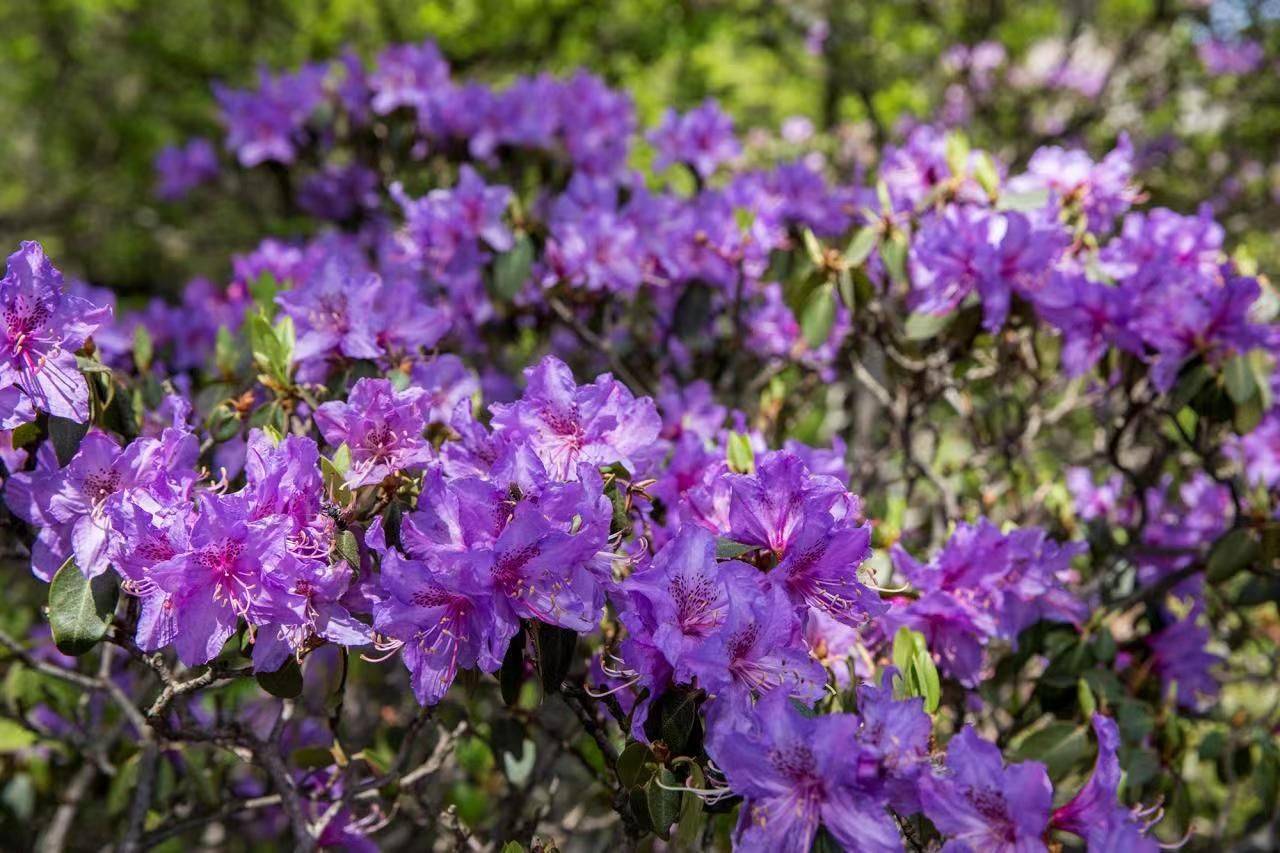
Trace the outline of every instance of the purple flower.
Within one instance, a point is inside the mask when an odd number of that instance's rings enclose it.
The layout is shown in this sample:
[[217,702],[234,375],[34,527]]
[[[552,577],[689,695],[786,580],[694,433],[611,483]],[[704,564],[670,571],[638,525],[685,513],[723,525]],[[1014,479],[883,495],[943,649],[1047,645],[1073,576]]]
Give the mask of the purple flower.
[[259,72],[259,86],[257,90],[232,90],[215,83],[214,92],[222,112],[221,118],[227,129],[226,146],[236,154],[242,166],[249,168],[271,160],[289,165],[294,161],[305,124],[324,98],[324,81],[328,71],[322,65],[308,65],[291,74],[270,75],[264,68]]
[[1063,338],[1062,361],[1068,376],[1076,377],[1084,374],[1100,360],[1109,346],[1138,355],[1143,353],[1141,337],[1131,328],[1137,314],[1133,291],[1126,288],[1111,286],[1093,281],[1082,275],[1054,271],[1044,287],[1033,295],[1033,302],[1039,317],[1059,330]]
[[579,464],[585,462],[595,466],[605,466],[620,462],[635,470],[635,456],[651,448],[657,438],[662,424],[650,398],[635,398],[627,388],[605,373],[589,385],[577,386],[569,368],[555,357],[547,356],[535,366],[524,370],[528,385],[522,399],[511,404],[491,406],[494,429],[510,433],[513,439],[528,443],[545,467],[548,475],[557,480],[576,479]]
[[1146,641],[1151,650],[1154,669],[1166,685],[1173,685],[1178,706],[1190,709],[1202,708],[1207,702],[1218,695],[1219,685],[1211,671],[1222,659],[1205,648],[1211,632],[1197,623],[1197,612],[1193,611],[1187,616],[1174,622],[1162,630],[1149,636]]
[[424,392],[422,403],[428,422],[448,423],[461,404],[469,406],[470,400],[481,391],[479,382],[474,372],[470,371],[456,355],[442,354],[424,362],[414,364],[411,374],[411,384]]
[[1067,487],[1072,496],[1076,511],[1080,518],[1086,521],[1101,519],[1123,523],[1129,518],[1130,504],[1124,497],[1124,479],[1122,474],[1115,473],[1100,485],[1095,485],[1093,476],[1087,468],[1074,467],[1067,470],[1065,479]]
[[848,625],[856,625],[885,612],[888,608],[878,595],[858,580],[858,567],[870,554],[870,530],[867,526],[833,521],[827,513],[821,513],[805,520],[798,529],[779,564],[767,575],[769,584],[780,588],[799,611],[806,606],[825,612]]
[[14,474],[6,486],[6,500],[14,513],[39,529],[33,553],[32,571],[47,582],[68,557],[74,557],[79,570],[89,578],[101,574],[109,568],[108,547],[113,536],[110,508],[137,489],[153,489],[161,500],[183,499],[195,477],[193,470],[197,452],[194,436],[174,430],[168,431],[163,440],[138,439],[122,450],[114,439],[95,428],[87,433],[74,457],[65,468],[58,469],[51,444],[41,445],[35,471]]
[[661,125],[648,136],[658,150],[656,165],[660,170],[676,163],[686,163],[702,180],[710,177],[720,165],[736,159],[741,153],[741,147],[734,135],[732,119],[722,111],[714,100],[709,99],[701,105],[682,115],[670,109],[665,113]]
[[170,596],[176,614],[174,644],[180,660],[188,666],[201,665],[216,656],[242,617],[255,624],[290,622],[296,602],[289,601],[291,594],[265,581],[269,575],[288,572],[290,557],[286,551],[287,523],[273,518],[251,522],[248,502],[240,495],[220,496],[205,492],[200,498],[187,550],[150,568],[148,578]]
[[1091,721],[1098,743],[1098,752],[1092,775],[1072,800],[1055,810],[1052,815],[1052,827],[1074,833],[1086,839],[1090,850],[1124,850],[1139,853],[1154,853],[1161,848],[1154,840],[1144,837],[1148,826],[1143,824],[1136,813],[1120,804],[1118,797],[1122,771],[1117,753],[1120,745],[1118,725],[1111,719],[1095,712]]
[[748,706],[739,713],[714,714],[707,750],[735,793],[745,798],[733,839],[735,850],[807,853],[821,824],[847,849],[874,851],[901,851],[903,841],[885,809],[885,800],[857,777],[862,757],[857,718],[847,713],[811,717],[803,715],[780,691],[765,695],[753,710]]
[[604,177],[614,177],[624,166],[629,152],[630,142],[636,127],[634,107],[627,94],[609,89],[600,79],[584,71],[580,71],[559,86],[557,105],[561,116],[560,130],[564,144],[575,167],[588,174]]
[[1196,47],[1198,57],[1208,73],[1215,76],[1228,75],[1243,75],[1251,73],[1261,67],[1265,59],[1265,49],[1259,42],[1249,39],[1242,39],[1232,41],[1211,37],[1200,41]]
[[803,642],[799,620],[784,594],[776,587],[764,587],[757,594],[730,598],[725,622],[684,657],[683,666],[677,668],[677,678],[695,677],[698,684],[713,695],[737,704],[749,702],[750,697],[776,692],[811,702],[822,696],[826,675],[824,668],[811,657]]
[[810,518],[837,520],[856,517],[861,513],[861,501],[847,492],[842,484],[830,477],[810,474],[798,457],[788,452],[771,451],[758,458],[756,474],[725,474],[722,479],[728,498],[727,516],[721,533],[738,542],[767,549],[780,557],[785,556],[789,545],[803,523]]
[[405,44],[388,47],[378,57],[375,70],[367,77],[368,86],[372,93],[372,110],[379,115],[385,115],[401,107],[408,107],[427,114],[433,102],[449,84],[449,65],[433,42],[426,41],[419,45]]
[[999,748],[979,737],[971,726],[966,726],[948,745],[945,775],[926,774],[920,781],[919,793],[924,812],[948,840],[944,849],[958,853],[978,853],[982,851],[1017,853],[1047,849],[1042,838],[1048,826],[1053,793],[1044,765],[1031,761],[1004,766]]
[[1108,230],[1117,217],[1125,213],[1138,197],[1138,191],[1132,182],[1133,168],[1133,148],[1126,133],[1121,134],[1114,149],[1101,161],[1096,163],[1083,151],[1050,146],[1037,149],[1028,163],[1027,172],[1010,180],[1008,188],[1014,194],[1047,189],[1062,206],[1078,205],[1084,214],[1090,231],[1100,233]]
[[951,205],[940,215],[926,220],[912,248],[914,308],[930,314],[950,313],[975,291],[982,297],[984,328],[993,331],[1003,326],[1014,293],[1026,295],[1039,289],[1051,265],[1068,242],[1060,228],[1038,228],[1024,215],[1014,212],[1001,214],[971,205]]
[[1072,558],[1087,547],[1082,543],[1058,545],[1039,528],[1029,527],[1004,534],[984,518],[977,525],[962,524],[928,566],[922,565],[898,545],[891,551],[894,565],[921,593],[918,599],[897,603],[886,617],[892,626],[899,624],[921,631],[944,672],[970,687],[978,683],[984,661],[983,649],[994,638],[1016,643],[1020,631],[1041,620],[1080,624],[1087,615],[1087,607],[1072,594],[1069,581],[1075,580],[1069,565]]
[[308,177],[299,190],[297,202],[300,208],[316,218],[336,222],[345,222],[353,219],[364,211],[376,209],[379,203],[377,173],[357,163],[339,166],[328,165],[321,171]]
[[161,503],[144,494],[113,504],[107,509],[114,534],[109,540],[108,555],[112,565],[123,579],[122,588],[139,599],[140,613],[135,638],[140,648],[146,651],[154,651],[169,645],[177,635],[179,614],[173,596],[151,580],[151,569],[188,551],[190,547],[189,530],[193,514],[190,503]]
[[484,247],[500,252],[510,249],[514,238],[503,220],[512,192],[504,186],[488,186],[471,166],[464,165],[460,170],[457,184],[452,189],[436,189],[419,199],[411,199],[398,183],[391,186],[391,195],[404,211],[405,227],[397,236],[397,245],[407,263],[442,281],[449,287],[475,288],[479,286],[480,269],[487,257]]
[[335,254],[327,259],[314,275],[276,296],[276,301],[283,313],[295,321],[297,340],[294,350],[294,358],[301,362],[337,355],[358,359],[375,359],[384,352],[377,342],[373,325],[373,312],[382,285],[378,275],[353,268],[348,259]]
[[1280,412],[1273,410],[1267,413],[1254,429],[1247,436],[1230,436],[1224,449],[1225,454],[1238,463],[1251,483],[1271,488],[1280,483]]
[[388,379],[360,379],[354,385],[346,402],[333,401],[322,404],[315,412],[315,421],[326,441],[335,446],[346,444],[351,453],[351,466],[345,482],[351,488],[377,483],[400,471],[423,467],[432,457],[432,451],[424,436],[426,415],[422,400],[424,391],[412,387],[397,393]]
[[402,656],[411,674],[414,693],[420,704],[432,705],[440,700],[454,679],[459,668],[477,668],[490,673],[499,668],[507,646],[516,633],[519,624],[498,619],[483,583],[477,579],[432,569],[427,563],[403,558],[391,550],[382,559],[381,584],[387,596],[374,607],[374,624],[378,631],[403,643]]
[[643,625],[642,633],[651,635],[650,642],[660,650],[672,668],[682,665],[686,651],[692,650],[726,622],[731,599],[749,599],[760,594],[759,573],[755,568],[736,561],[716,562],[714,535],[695,525],[683,525],[678,532],[654,557],[649,565],[635,572],[623,583],[622,588],[630,603],[630,608]]
[[168,146],[157,155],[154,163],[158,181],[156,192],[161,199],[168,201],[178,200],[187,195],[192,189],[217,177],[219,170],[216,151],[212,143],[205,138],[197,137],[180,146]]
[[62,275],[48,260],[40,244],[27,240],[8,258],[5,276],[0,281],[0,429],[10,429],[32,419],[32,409],[81,422],[89,420],[88,387],[78,368],[75,353],[99,325],[110,320],[110,308],[98,308],[83,299],[63,293]]

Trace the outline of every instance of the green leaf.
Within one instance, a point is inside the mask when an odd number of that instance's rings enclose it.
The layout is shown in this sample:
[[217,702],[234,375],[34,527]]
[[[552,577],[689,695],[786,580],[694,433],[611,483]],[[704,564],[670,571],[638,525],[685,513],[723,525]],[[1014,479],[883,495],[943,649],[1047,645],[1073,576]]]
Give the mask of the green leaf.
[[56,646],[63,654],[78,656],[90,651],[105,635],[116,606],[118,591],[111,573],[99,575],[91,580],[83,575],[72,558],[68,558],[55,575],[50,585],[48,602],[50,626]]
[[147,371],[151,365],[154,353],[153,343],[150,334],[144,324],[140,323],[135,327],[134,334],[133,347],[134,363],[140,371]]
[[113,816],[122,814],[131,801],[136,786],[141,757],[141,753],[134,753],[124,763],[120,765],[115,776],[111,779],[106,798],[107,813]]
[[1086,720],[1091,719],[1097,708],[1096,700],[1087,680],[1083,677],[1078,679],[1077,684],[1077,699],[1082,713]]
[[894,230],[890,234],[888,239],[880,243],[880,249],[881,257],[891,281],[895,284],[902,284],[906,282],[906,262],[908,245],[906,236],[902,231]]
[[290,756],[290,763],[301,769],[316,769],[328,767],[335,763],[335,758],[332,750],[325,747],[312,745],[295,749]]
[[491,274],[488,278],[489,289],[492,296],[501,301],[509,302],[517,296],[529,277],[534,257],[534,251],[532,243],[527,235],[519,234],[510,250],[497,256],[494,261]]
[[940,678],[923,634],[902,626],[895,634],[892,652],[892,661],[899,674],[894,681],[894,693],[897,698],[922,697],[926,712],[933,714],[939,706],[941,697]]
[[219,326],[217,333],[215,345],[215,364],[219,372],[224,376],[230,376],[236,373],[241,360],[241,353],[235,338],[226,326]]
[[694,740],[695,728],[698,724],[698,691],[691,689],[676,688],[665,692],[656,706],[660,722],[660,736],[673,754],[688,754],[690,745]]
[[662,785],[671,786],[677,785],[677,781],[671,771],[662,767],[650,782],[646,793],[650,817],[653,829],[662,839],[670,838],[670,827],[680,815],[681,792],[670,790]]
[[974,158],[974,178],[989,196],[995,198],[999,192],[1000,179],[998,171],[992,158],[984,151],[979,151]]
[[817,287],[809,297],[806,303],[800,319],[801,331],[806,342],[811,349],[816,349],[827,341],[834,322],[836,310],[836,297],[833,283],[825,282]]
[[261,672],[254,674],[258,684],[268,693],[279,698],[295,698],[302,694],[303,679],[300,667],[296,660],[291,657],[275,672]]
[[716,542],[716,558],[720,560],[729,560],[736,559],[746,553],[756,550],[756,546],[745,544],[723,537],[717,537]]
[[1039,210],[1047,204],[1049,197],[1048,190],[1043,187],[1018,193],[1005,193],[1000,200],[999,208],[1006,211],[1029,212]]
[[949,325],[954,315],[950,314],[933,314],[913,313],[907,318],[904,329],[904,335],[908,340],[917,341],[927,340],[936,336]]
[[619,756],[616,766],[616,771],[619,783],[624,789],[632,789],[640,787],[647,783],[652,775],[653,769],[650,763],[652,756],[650,749],[646,744],[634,741],[627,745]]
[[525,849],[523,845],[516,841],[510,841],[505,843],[501,849],[501,853],[525,853]]
[[1232,577],[1237,573],[1255,563],[1261,554],[1261,545],[1253,531],[1246,528],[1238,528],[1229,532],[1217,541],[1210,552],[1207,564],[1206,578],[1212,583],[1219,583]]
[[805,227],[802,231],[802,241],[809,258],[815,266],[823,264],[824,259],[824,251],[820,242],[812,230]]
[[66,466],[76,454],[83,438],[87,434],[89,423],[81,423],[68,419],[52,415],[48,419],[48,427],[49,437],[53,445],[58,462],[60,466]]
[[744,474],[752,474],[755,470],[754,452],[751,447],[749,436],[731,430],[727,444],[727,459],[729,466],[734,472]]
[[577,634],[573,630],[538,622],[535,637],[535,644],[537,652],[537,665],[544,691],[549,694],[559,692],[562,683],[572,665],[577,642]]
[[292,317],[284,316],[273,326],[263,313],[249,315],[245,322],[245,332],[255,363],[260,370],[281,384],[289,385],[292,356],[296,338]]
[[1227,391],[1232,401],[1238,404],[1242,404],[1254,397],[1258,390],[1255,374],[1248,355],[1238,354],[1227,361],[1224,371],[1224,377]]
[[504,703],[509,707],[514,706],[519,700],[524,677],[524,663],[525,633],[522,625],[507,647],[499,673],[500,690]]
[[924,710],[931,715],[938,710],[941,698],[940,680],[938,671],[930,653],[923,645],[924,641],[922,635],[919,640],[920,646],[916,651],[912,663],[913,676],[924,702]]
[[[674,850],[693,850],[701,848],[700,841],[705,825],[703,800],[700,796],[692,795],[683,798],[677,829],[674,839]],[[692,761],[688,763],[689,775],[686,781],[686,787],[700,790],[705,787],[705,778],[701,768]]]
[[863,264],[875,249],[879,241],[880,229],[872,224],[858,230],[851,240],[845,252],[845,262],[853,268]]
[[1052,778],[1060,779],[1077,764],[1087,758],[1090,752],[1089,740],[1084,727],[1071,722],[1054,721],[1021,740],[1013,750],[1013,756],[1018,760],[1036,760],[1045,764]]
[[275,298],[282,288],[279,282],[271,272],[264,272],[255,280],[249,284],[249,291],[256,305],[269,317],[273,316],[276,309]]
[[342,530],[335,538],[335,548],[339,556],[352,568],[358,571],[361,564],[358,543],[354,534],[348,530]]
[[11,753],[24,749],[36,742],[37,738],[33,731],[12,720],[0,718],[0,754]]
[[962,131],[952,130],[947,135],[945,141],[945,159],[953,175],[957,177],[962,177],[968,172],[968,164],[971,148],[968,138]]
[[40,439],[40,429],[38,423],[32,421],[21,425],[14,429],[10,435],[11,445],[14,449],[20,449],[34,443]]

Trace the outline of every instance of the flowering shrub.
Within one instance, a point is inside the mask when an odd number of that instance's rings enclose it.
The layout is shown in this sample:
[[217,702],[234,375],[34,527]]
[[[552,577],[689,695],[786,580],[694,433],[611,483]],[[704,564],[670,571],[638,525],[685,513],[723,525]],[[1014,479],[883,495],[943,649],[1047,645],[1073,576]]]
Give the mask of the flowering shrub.
[[[47,623],[0,639],[13,657],[7,695],[16,764],[42,762],[54,743],[81,757],[70,790],[106,786],[105,820],[121,850],[174,839],[290,838],[300,849],[409,845],[416,831],[475,850],[507,843],[590,848],[656,836],[679,850],[729,842],[737,849],[1147,850],[1185,837],[1239,840],[1263,831],[1276,802],[1277,446],[1271,359],[1279,343],[1271,286],[1232,262],[1212,213],[1146,209],[1127,139],[1105,156],[1045,147],[1017,170],[931,126],[918,126],[863,180],[835,179],[812,162],[752,162],[714,102],[641,130],[628,97],[588,74],[519,78],[498,89],[458,80],[433,44],[390,47],[368,69],[355,57],[262,76],[254,89],[217,88],[231,161],[270,171],[314,227],[306,239],[269,239],[234,260],[230,284],[193,281],[180,302],[112,312],[110,294],[64,279],[35,242],[21,245],[1,280],[0,421],[10,539],[48,590]],[[199,139],[160,158],[160,191],[171,199],[219,174],[215,153]],[[628,165],[646,139],[657,153],[653,176]]]

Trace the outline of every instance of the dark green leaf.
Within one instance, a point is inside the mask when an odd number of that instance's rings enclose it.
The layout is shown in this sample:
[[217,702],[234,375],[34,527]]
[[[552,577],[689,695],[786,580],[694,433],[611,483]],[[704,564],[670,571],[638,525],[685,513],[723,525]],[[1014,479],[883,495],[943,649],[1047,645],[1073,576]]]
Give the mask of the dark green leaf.
[[716,558],[720,560],[731,560],[739,557],[756,549],[756,546],[744,544],[724,537],[717,537],[716,542]]
[[1206,577],[1212,583],[1219,583],[1228,579],[1257,561],[1261,552],[1260,544],[1254,532],[1246,528],[1238,528],[1229,532],[1215,543],[1208,558]]
[[929,314],[913,313],[907,318],[904,329],[904,335],[908,340],[919,341],[931,339],[939,334],[952,320],[953,314]]
[[95,646],[105,635],[115,609],[118,592],[113,576],[108,573],[89,579],[82,574],[72,558],[68,558],[55,575],[50,585],[48,602],[50,626],[57,648],[65,654],[76,656],[84,654]]
[[501,693],[504,703],[509,707],[514,706],[519,699],[524,677],[524,659],[525,637],[523,625],[513,638],[506,651],[499,673],[499,680]]
[[664,693],[651,709],[648,722],[650,728],[656,719],[658,726],[649,736],[661,738],[673,755],[691,754],[699,742],[698,691],[691,688],[674,688]]
[[820,285],[813,291],[806,303],[800,320],[801,330],[804,338],[810,349],[816,349],[827,341],[834,322],[836,310],[836,298],[834,286],[828,282]]
[[144,324],[140,323],[135,327],[133,345],[134,362],[138,369],[142,371],[148,370],[152,362],[154,351],[152,339]]
[[50,416],[48,420],[48,430],[50,439],[53,444],[57,459],[60,466],[66,466],[75,455],[83,438],[89,429],[89,423],[79,423],[62,417]]
[[358,543],[354,534],[348,530],[342,530],[335,538],[335,549],[340,557],[352,568],[358,571],[361,563]]
[[290,763],[301,769],[317,769],[331,766],[336,762],[332,750],[319,746],[306,746],[294,750],[290,756]]
[[655,832],[664,839],[670,838],[670,828],[680,814],[681,792],[667,789],[677,784],[675,777],[667,768],[661,768],[647,786],[647,799],[651,823]]
[[264,672],[255,673],[255,677],[259,685],[268,693],[279,698],[295,698],[301,694],[303,686],[303,680],[300,666],[294,658],[290,657],[277,671],[268,673]]
[[1247,354],[1238,354],[1227,361],[1224,372],[1225,383],[1227,391],[1233,402],[1241,405],[1256,395],[1258,388],[1254,372]]
[[880,230],[876,226],[868,225],[858,230],[850,242],[845,253],[845,261],[850,267],[861,266],[875,249],[879,240]]
[[651,778],[653,770],[651,763],[652,755],[649,747],[645,744],[637,741],[633,741],[625,747],[618,759],[616,768],[619,784],[625,789],[633,789],[644,785]]
[[907,238],[901,231],[893,230],[888,239],[880,243],[880,249],[881,257],[891,281],[895,284],[903,284],[906,280]]
[[577,639],[577,633],[571,630],[539,622],[537,626],[536,639],[538,669],[544,691],[549,694],[559,692],[561,685],[573,662]]
[[508,302],[515,298],[528,280],[534,257],[533,245],[527,235],[519,234],[510,250],[497,256],[494,261],[489,281],[491,294],[498,300]]
[[1055,721],[1021,740],[1012,752],[1018,760],[1036,760],[1045,764],[1052,778],[1060,779],[1075,765],[1088,757],[1090,753],[1090,743],[1084,727],[1071,722]]

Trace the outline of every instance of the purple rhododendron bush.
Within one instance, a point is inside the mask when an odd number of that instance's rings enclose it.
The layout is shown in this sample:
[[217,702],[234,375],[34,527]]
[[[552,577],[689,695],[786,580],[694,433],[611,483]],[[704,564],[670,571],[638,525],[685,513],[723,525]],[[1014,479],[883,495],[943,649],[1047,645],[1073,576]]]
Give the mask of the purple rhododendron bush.
[[[83,849],[232,849],[1142,851],[1276,845],[1280,442],[1277,294],[1261,272],[1236,259],[1212,211],[1151,207],[1127,136],[1105,152],[1046,146],[1011,165],[928,123],[912,127],[857,175],[748,148],[714,101],[642,128],[629,96],[585,72],[481,85],[455,73],[431,42],[292,69],[265,70],[251,89],[216,88],[226,138],[169,148],[156,163],[165,198],[244,169],[274,175],[297,226],[233,257],[230,281],[193,280],[177,301],[117,307],[112,293],[69,278],[36,241],[12,247],[0,287],[0,449],[6,582],[16,602],[33,588],[48,605],[4,616],[3,768],[40,768],[37,834]],[[37,798],[31,779],[3,796]]]

